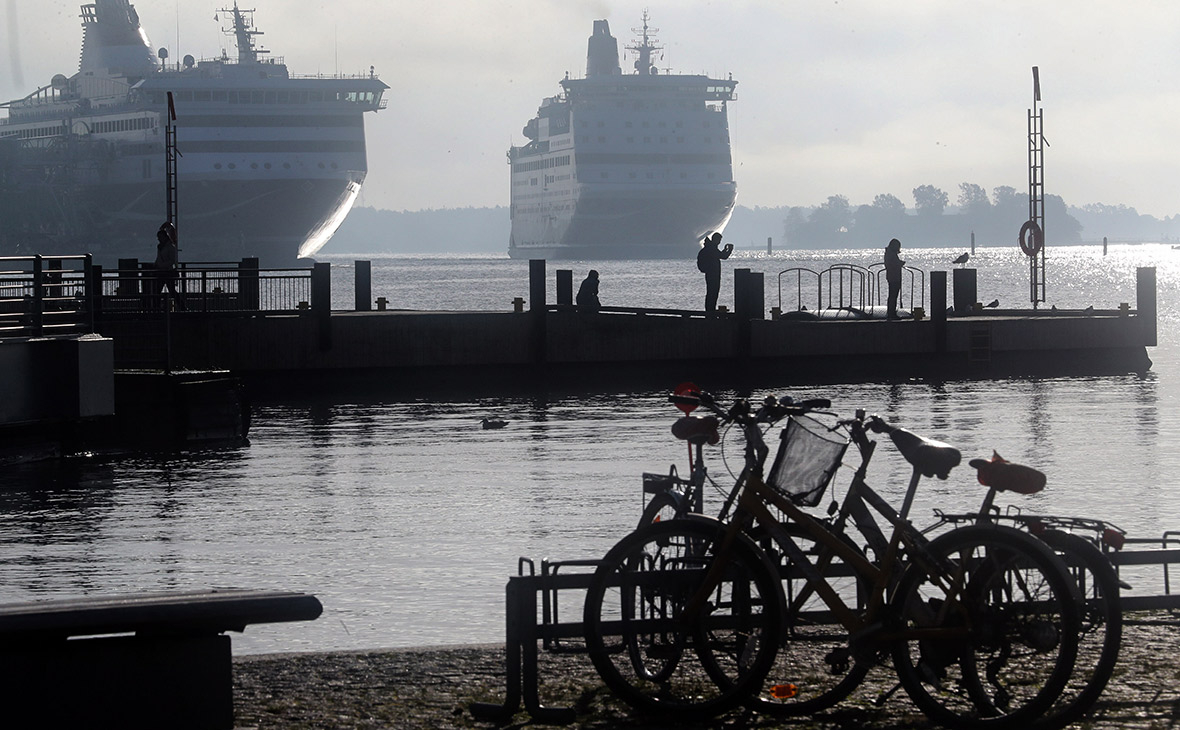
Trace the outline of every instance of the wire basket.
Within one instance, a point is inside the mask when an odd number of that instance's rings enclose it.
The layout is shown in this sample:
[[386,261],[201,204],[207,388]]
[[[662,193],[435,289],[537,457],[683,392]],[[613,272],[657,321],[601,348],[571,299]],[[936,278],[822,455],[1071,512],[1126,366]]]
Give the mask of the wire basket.
[[782,430],[780,446],[766,482],[772,488],[798,505],[808,507],[818,504],[838,467],[849,442],[842,432],[830,430],[822,423],[810,417],[799,415],[791,417],[786,428]]

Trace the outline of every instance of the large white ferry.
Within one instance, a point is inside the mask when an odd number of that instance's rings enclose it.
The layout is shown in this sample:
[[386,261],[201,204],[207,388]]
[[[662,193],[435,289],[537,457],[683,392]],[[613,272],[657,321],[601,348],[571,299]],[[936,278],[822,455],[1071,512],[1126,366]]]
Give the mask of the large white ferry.
[[313,254],[328,240],[352,206],[367,172],[363,113],[384,108],[386,86],[373,75],[300,77],[289,74],[283,61],[256,45],[252,12],[235,6],[218,12],[236,42],[237,56],[170,61],[166,49],[154,52],[129,0],[101,0],[81,6],[83,41],[79,71],[72,76],[60,75],[27,97],[1,104],[8,116],[0,121],[0,255],[92,252],[100,262],[122,257],[154,258],[156,229],[166,217],[165,122],[168,91],[175,99],[178,160],[178,229],[182,261],[234,261],[246,256],[260,258],[264,265],[283,265]]
[[510,148],[512,230],[508,252],[513,258],[598,259],[683,258],[695,255],[704,234],[725,228],[736,199],[726,104],[735,98],[736,81],[713,79],[703,75],[660,74],[654,62],[659,50],[645,12],[637,43],[627,48],[635,54],[635,74],[622,74],[617,45],[606,20],[596,20],[589,40],[585,78],[563,78],[561,94],[543,100],[536,117],[523,129],[529,143]]

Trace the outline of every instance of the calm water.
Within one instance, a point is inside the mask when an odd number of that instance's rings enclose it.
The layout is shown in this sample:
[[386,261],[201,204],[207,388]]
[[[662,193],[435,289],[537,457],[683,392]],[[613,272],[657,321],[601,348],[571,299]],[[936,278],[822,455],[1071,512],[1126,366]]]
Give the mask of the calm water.
[[[406,401],[320,402],[298,399],[258,404],[249,447],[187,454],[174,458],[74,459],[9,471],[0,485],[0,601],[14,601],[104,593],[224,586],[300,590],[317,594],[326,610],[317,622],[250,628],[233,642],[238,653],[502,641],[504,586],[520,556],[561,558],[597,557],[634,525],[640,506],[640,473],[684,464],[684,448],[667,431],[676,414],[662,391],[586,395],[550,392],[529,397]],[[1180,528],[1180,420],[1173,415],[1180,397],[1180,339],[1176,335],[1180,253],[1167,246],[1143,246],[1051,250],[1048,274],[1049,303],[1064,307],[1133,305],[1135,267],[1158,266],[1161,345],[1148,351],[1156,366],[1146,376],[851,384],[819,387],[767,381],[759,391],[830,397],[842,412],[863,406],[915,431],[956,444],[968,458],[992,453],[1037,466],[1049,474],[1049,488],[1024,502],[1028,509],[1108,518],[1138,536]],[[386,296],[396,308],[508,310],[514,296],[527,296],[527,263],[500,258],[375,258],[373,297]],[[601,271],[604,304],[699,308],[704,285],[691,262],[572,262],[576,283],[590,266]],[[999,298],[1004,307],[1027,307],[1027,260],[1015,248],[977,250],[980,299]],[[776,274],[787,267],[879,261],[880,251],[817,253],[802,259],[735,254],[734,264],[766,272],[768,307],[777,303]],[[914,514],[921,524],[934,506],[967,510],[982,497],[969,468],[960,467],[947,482],[924,482]],[[890,445],[879,448],[870,476],[887,495],[900,496],[909,470]],[[334,256],[334,294],[341,309],[351,304],[351,261]],[[962,250],[903,251],[910,265],[939,269]],[[511,421],[502,431],[483,431],[477,421],[490,413]],[[713,475],[726,473],[720,449],[710,455]]]

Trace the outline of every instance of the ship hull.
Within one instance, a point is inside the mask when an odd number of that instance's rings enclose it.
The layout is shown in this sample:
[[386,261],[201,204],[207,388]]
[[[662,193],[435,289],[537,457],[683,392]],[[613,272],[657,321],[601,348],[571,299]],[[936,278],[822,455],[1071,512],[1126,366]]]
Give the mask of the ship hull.
[[723,230],[732,212],[736,199],[736,187],[732,183],[706,188],[653,188],[642,186],[583,186],[572,206],[572,215],[521,215],[513,220],[513,237],[508,254],[513,258],[530,258],[596,260],[659,259],[685,259],[696,255],[702,237],[712,231]]
[[[237,261],[245,257],[259,258],[265,267],[295,265],[302,250],[309,256],[317,238],[329,235],[352,206],[365,173],[359,172],[337,179],[210,180],[178,183],[180,257],[183,261]],[[8,198],[14,214],[0,237],[1,255],[62,254],[92,253],[97,264],[113,267],[120,258],[155,259],[156,231],[164,218],[166,191],[162,184],[115,184],[100,186],[62,188],[51,192],[28,187]]]

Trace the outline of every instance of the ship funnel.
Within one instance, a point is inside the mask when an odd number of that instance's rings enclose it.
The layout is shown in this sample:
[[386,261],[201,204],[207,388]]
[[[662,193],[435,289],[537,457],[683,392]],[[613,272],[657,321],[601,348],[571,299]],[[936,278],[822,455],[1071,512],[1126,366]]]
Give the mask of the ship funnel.
[[132,77],[143,77],[155,71],[156,67],[151,47],[140,25],[140,19],[133,6],[126,0],[99,0],[81,7],[84,32],[80,71],[86,74],[107,73]]
[[619,62],[617,41],[610,33],[608,20],[595,20],[593,33],[588,42],[587,66],[586,77],[622,74]]

